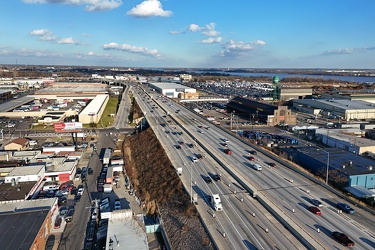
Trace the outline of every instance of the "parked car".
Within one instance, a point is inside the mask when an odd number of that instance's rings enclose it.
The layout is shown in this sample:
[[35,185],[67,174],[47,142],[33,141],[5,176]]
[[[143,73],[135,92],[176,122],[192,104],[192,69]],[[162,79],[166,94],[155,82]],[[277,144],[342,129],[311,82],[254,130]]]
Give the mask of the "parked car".
[[59,215],[61,218],[65,218],[65,217],[68,212],[68,208],[66,206],[62,206],[59,211]]
[[121,208],[121,203],[119,199],[116,199],[115,202],[114,206],[114,210],[120,210]]
[[353,246],[356,244],[350,239],[349,239],[347,235],[343,233],[335,231],[335,232],[332,233],[332,237],[334,238],[343,245],[346,246]]
[[65,217],[65,221],[69,222],[73,220],[73,216],[75,211],[73,210],[75,209],[70,209],[66,215]]
[[82,196],[77,193],[74,198],[74,202],[79,202],[81,198],[81,197]]
[[71,195],[75,195],[77,192],[78,188],[74,186],[73,187],[70,192]]
[[339,203],[341,202],[337,203],[337,208],[345,212],[350,214],[354,214],[355,212],[355,210],[349,206],[349,205],[345,203]]
[[57,216],[55,220],[54,227],[55,229],[59,229],[61,227],[62,219],[60,216]]
[[93,174],[93,170],[90,166],[88,169],[88,174],[91,175]]
[[84,189],[83,185],[79,185],[78,188],[77,194],[79,195],[83,195]]
[[59,207],[67,203],[67,197],[65,196],[61,196],[63,197],[59,197],[58,200],[58,205]]
[[320,215],[321,215],[321,212],[319,208],[314,206],[310,206],[309,208],[308,206],[308,210],[315,214]]
[[55,242],[55,235],[52,234],[48,236],[45,247],[45,250],[52,250],[54,246]]

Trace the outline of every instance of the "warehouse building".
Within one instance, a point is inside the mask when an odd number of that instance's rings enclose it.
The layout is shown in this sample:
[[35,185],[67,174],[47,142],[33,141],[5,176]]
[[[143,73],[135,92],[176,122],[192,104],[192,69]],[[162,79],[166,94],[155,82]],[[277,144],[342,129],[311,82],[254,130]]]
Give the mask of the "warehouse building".
[[327,148],[323,149],[311,146],[309,147],[293,147],[281,149],[288,154],[288,159],[290,159],[311,172],[325,179],[327,175],[327,164],[328,166],[328,184],[334,184],[347,188],[347,189],[357,193],[363,193],[364,188],[367,192],[363,195],[367,197],[370,196],[375,196],[375,193],[370,190],[375,188],[375,161],[359,156],[355,154],[351,154],[344,150],[335,148]]
[[240,97],[235,97],[227,104],[227,108],[229,112],[234,112],[239,115],[244,114],[248,117],[252,117],[253,121],[267,124],[268,126],[285,125],[296,125],[296,115],[292,114],[291,110],[286,106],[277,106],[266,103],[262,103],[257,101],[246,98]]
[[155,90],[157,92],[169,98],[188,99],[194,98],[198,98],[198,93],[197,95],[196,89],[192,88],[179,84],[175,83],[163,82],[156,82],[158,83],[148,82],[149,86]]
[[97,95],[82,111],[79,115],[79,121],[83,124],[97,124],[102,116],[109,99],[109,95]]
[[284,85],[278,85],[276,90],[278,95],[278,99],[281,101],[288,101],[294,99],[303,99],[307,97],[311,97],[312,95],[312,88],[310,87],[299,87]]
[[301,112],[308,113],[313,115],[325,117],[330,118],[337,118],[348,121],[353,120],[368,120],[375,119],[375,104],[368,102],[359,100],[335,99],[305,99],[301,100],[293,100],[293,107],[297,110]]

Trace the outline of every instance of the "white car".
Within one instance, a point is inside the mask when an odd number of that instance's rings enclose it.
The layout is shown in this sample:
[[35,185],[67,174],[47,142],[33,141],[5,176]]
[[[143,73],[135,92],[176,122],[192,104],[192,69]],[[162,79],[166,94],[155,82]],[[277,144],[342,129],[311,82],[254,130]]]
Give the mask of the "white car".
[[196,157],[192,157],[192,161],[194,162],[198,162],[198,158]]
[[81,195],[82,197],[84,190],[84,188],[82,187],[78,189],[77,194],[77,195]]

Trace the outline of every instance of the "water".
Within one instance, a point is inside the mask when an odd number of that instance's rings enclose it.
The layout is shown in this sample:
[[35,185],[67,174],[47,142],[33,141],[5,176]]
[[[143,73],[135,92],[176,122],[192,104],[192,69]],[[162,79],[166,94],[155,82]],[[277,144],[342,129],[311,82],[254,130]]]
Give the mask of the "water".
[[375,77],[355,76],[346,76],[324,75],[311,75],[299,74],[277,73],[279,74],[271,73],[257,73],[239,72],[235,72],[217,71],[213,72],[207,71],[193,71],[191,72],[203,74],[204,73],[221,73],[235,76],[254,77],[269,77],[271,78],[276,75],[278,76],[280,80],[287,77],[313,78],[317,79],[328,80],[334,80],[350,82],[363,83],[370,83],[375,84]]

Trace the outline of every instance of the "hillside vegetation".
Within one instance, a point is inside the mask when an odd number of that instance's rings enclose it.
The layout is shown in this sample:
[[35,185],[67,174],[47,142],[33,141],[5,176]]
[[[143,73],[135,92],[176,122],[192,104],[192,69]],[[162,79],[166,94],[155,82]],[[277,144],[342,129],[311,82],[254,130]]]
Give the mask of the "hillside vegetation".
[[[125,168],[126,172],[130,179],[136,194],[142,202],[142,207],[146,213],[151,215],[158,214],[161,218],[166,231],[173,249],[210,249],[210,241],[200,221],[198,212],[193,204],[190,204],[190,198],[184,188],[182,183],[164,150],[151,128],[148,128],[143,131],[131,136],[127,137],[124,143],[124,155],[126,163]],[[135,116],[140,116],[141,112],[135,102],[134,109]]]

